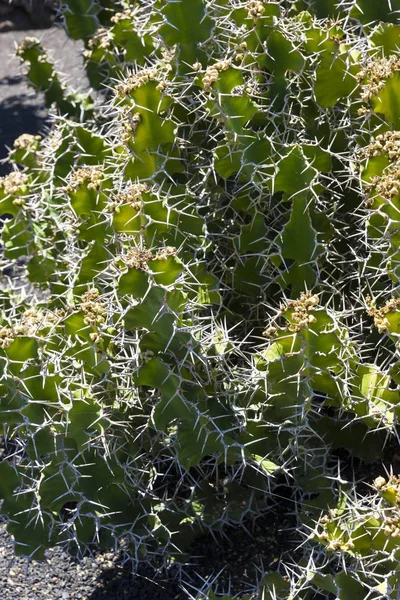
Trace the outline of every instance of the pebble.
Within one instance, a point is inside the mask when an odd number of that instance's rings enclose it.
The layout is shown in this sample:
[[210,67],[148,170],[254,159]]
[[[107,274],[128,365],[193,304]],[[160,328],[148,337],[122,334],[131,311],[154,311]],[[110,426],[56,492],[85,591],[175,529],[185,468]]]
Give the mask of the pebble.
[[94,557],[84,557],[80,565],[59,548],[50,549],[46,554],[47,561],[30,563],[27,568],[27,561],[20,557],[14,557],[12,543],[4,524],[0,524],[0,600],[44,600],[48,598],[56,600],[187,600],[187,596],[173,579],[156,578],[152,582],[153,572],[148,566],[141,569],[143,576],[136,577],[129,571],[119,565],[118,555],[107,553],[106,558],[100,554]]

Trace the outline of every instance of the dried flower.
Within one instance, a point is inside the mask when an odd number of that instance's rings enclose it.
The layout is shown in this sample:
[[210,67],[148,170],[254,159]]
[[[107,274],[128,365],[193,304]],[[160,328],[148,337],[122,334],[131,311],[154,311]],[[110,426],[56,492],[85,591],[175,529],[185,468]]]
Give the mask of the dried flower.
[[7,195],[15,195],[21,192],[28,180],[28,176],[21,172],[17,171],[13,171],[6,176],[0,178],[0,189],[2,188],[6,196]]
[[131,75],[126,79],[115,87],[117,95],[124,96],[131,93],[151,81],[157,81],[158,75],[157,69],[153,68],[146,68],[136,74]]
[[38,38],[34,37],[26,37],[19,45],[16,52],[17,56],[23,56],[23,55],[27,49],[28,50],[35,47],[42,49],[40,40]]
[[99,300],[100,292],[95,288],[94,288],[83,294],[80,305],[81,310],[85,313],[84,320],[85,324],[94,326],[103,324],[105,322],[106,308],[103,303]]
[[7,327],[0,327],[0,348],[4,349],[11,345],[11,344],[14,340],[16,336],[16,335],[15,331],[11,328]]
[[384,87],[387,79],[392,77],[395,72],[400,70],[400,57],[393,55],[388,57],[384,57],[371,61],[358,73],[357,78],[362,87],[361,98],[363,101],[367,101],[378,95],[380,90]]
[[124,262],[129,268],[144,271],[148,271],[148,262],[154,259],[154,255],[151,251],[146,249],[142,249],[132,248],[128,252],[123,258]]
[[38,146],[38,142],[41,140],[41,136],[28,134],[25,133],[21,135],[14,141],[13,146],[15,150],[27,150],[32,151],[36,150]]
[[248,18],[252,18],[255,19],[259,18],[263,16],[265,12],[265,8],[263,2],[259,0],[251,0],[247,3],[248,17]]
[[214,83],[219,80],[219,73],[228,69],[231,65],[231,60],[224,60],[218,62],[211,66],[207,67],[206,71],[203,77],[203,83],[205,91],[209,91]]
[[384,306],[379,309],[375,307],[375,305],[370,296],[367,296],[366,301],[369,316],[373,317],[375,327],[378,329],[379,333],[383,333],[389,329],[390,323],[386,316],[388,313],[396,311],[400,306],[400,298],[397,299],[393,298],[387,301]]
[[82,185],[86,185],[88,190],[97,190],[100,188],[103,171],[101,166],[85,166],[76,170],[70,177],[70,181],[68,185],[64,190],[68,193],[75,192]]

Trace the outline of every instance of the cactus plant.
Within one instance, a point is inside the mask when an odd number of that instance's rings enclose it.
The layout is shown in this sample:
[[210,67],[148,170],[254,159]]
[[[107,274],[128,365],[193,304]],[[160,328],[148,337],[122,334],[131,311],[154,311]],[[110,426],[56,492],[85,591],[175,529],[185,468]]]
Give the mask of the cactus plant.
[[23,62],[28,65],[27,77],[29,82],[35,90],[44,93],[46,106],[50,107],[55,105],[60,112],[73,118],[77,118],[83,120],[89,116],[93,108],[93,102],[89,95],[72,92],[67,93],[65,86],[55,71],[54,66],[50,60],[39,39],[32,37],[24,39],[18,47],[17,54]]
[[[337,450],[345,448],[353,461],[381,459],[386,438],[397,439],[399,410],[398,183],[398,25],[394,1],[378,15],[368,2],[147,0],[138,4],[66,1],[65,23],[72,37],[84,39],[86,67],[94,89],[109,89],[103,105],[88,115],[89,103],[67,92],[36,42],[26,43],[19,52],[31,64],[29,78],[63,114],[47,137],[17,139],[9,158],[12,172],[0,180],[0,213],[10,216],[2,232],[3,262],[8,267],[24,256],[30,298],[11,285],[3,285],[0,331],[0,420],[7,436],[18,444],[13,462],[0,462],[0,494],[17,553],[42,559],[47,548],[59,543],[77,554],[92,546],[113,547],[121,541],[130,559],[149,560],[155,555],[184,563],[196,537],[267,513],[283,479],[292,489],[292,514],[305,541],[289,561],[269,565],[245,598],[313,598],[319,593],[340,597],[397,597],[395,479],[379,481],[381,500],[360,498]],[[199,590],[199,598],[229,597],[230,591],[212,583]]]

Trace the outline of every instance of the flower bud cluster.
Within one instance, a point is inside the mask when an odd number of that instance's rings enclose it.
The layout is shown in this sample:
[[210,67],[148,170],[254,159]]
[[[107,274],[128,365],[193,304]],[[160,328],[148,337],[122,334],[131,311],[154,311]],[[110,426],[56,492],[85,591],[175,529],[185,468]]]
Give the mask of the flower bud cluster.
[[26,184],[28,180],[28,176],[20,171],[14,171],[5,176],[0,178],[0,191],[2,190],[5,195],[17,195]]
[[247,3],[248,17],[251,18],[256,19],[261,17],[263,16],[265,12],[265,8],[263,2],[259,0],[251,0]]
[[139,357],[142,362],[147,363],[154,357],[154,352],[148,349],[138,355],[140,356]]
[[86,185],[88,190],[97,190],[100,188],[103,171],[100,166],[86,166],[78,169],[72,173],[69,184],[64,190],[68,193],[75,192],[82,185]]
[[272,339],[276,336],[278,332],[278,328],[273,326],[270,326],[264,331],[262,335],[266,338],[268,339]]
[[386,536],[390,536],[396,538],[400,538],[400,512],[396,510],[392,510],[390,516],[384,516],[384,532]]
[[386,154],[390,160],[396,161],[400,161],[400,131],[388,131],[383,134],[377,135],[368,146],[362,149],[361,154],[362,159],[380,156]]
[[95,288],[94,288],[83,294],[82,299],[80,305],[81,310],[85,313],[84,320],[84,324],[94,326],[103,324],[105,321],[107,311],[105,305],[99,300],[100,292]]
[[38,143],[41,139],[41,136],[28,134],[25,133],[21,135],[14,141],[13,146],[15,150],[23,150],[34,151],[37,149]]
[[375,176],[371,178],[370,185],[367,187],[373,188],[378,195],[386,199],[392,198],[396,196],[400,193],[400,163],[391,163],[385,170],[381,176]]
[[372,98],[377,96],[382,88],[385,86],[386,80],[392,77],[396,71],[400,71],[400,57],[393,55],[387,57],[383,57],[372,61],[363,69],[358,73],[357,78],[362,87],[361,96],[362,101],[368,101]]
[[157,81],[158,77],[157,69],[153,68],[147,68],[135,74],[132,74],[128,77],[122,82],[116,85],[115,89],[117,95],[125,96],[131,93],[145,85],[151,81]]
[[156,260],[166,261],[170,256],[175,256],[176,252],[176,248],[171,246],[168,246],[164,248],[156,252],[155,259]]
[[154,255],[151,250],[145,249],[141,249],[133,248],[129,250],[127,254],[123,258],[125,264],[130,268],[144,271],[148,271],[148,263],[153,260],[160,260],[165,261],[170,256],[174,256],[176,253],[176,248],[168,246],[158,251]]
[[88,43],[88,49],[84,50],[83,54],[85,58],[90,59],[94,50],[97,49],[101,49],[107,51],[111,50],[111,44],[112,38],[109,30],[104,28],[99,28],[95,33]]
[[40,40],[38,38],[34,37],[26,37],[19,45],[16,52],[17,56],[23,56],[24,52],[32,48],[38,47],[38,48],[42,49]]
[[354,549],[354,544],[350,538],[348,533],[339,530],[338,526],[335,533],[336,536],[340,531],[340,536],[341,537],[333,537],[327,530],[327,525],[335,525],[338,515],[337,509],[329,509],[329,515],[323,515],[319,520],[318,526],[322,527],[322,532],[317,530],[316,535],[317,538],[322,541],[328,542],[327,549],[329,551],[350,551]]
[[[392,199],[400,193],[400,131],[389,131],[379,135],[365,148],[361,152],[361,159],[367,159],[376,157],[386,155],[391,162],[388,167],[386,167],[381,176],[373,176],[367,186],[367,191],[374,189],[377,195],[385,199]],[[373,202],[369,200],[367,205],[370,206]]]
[[321,531],[317,531],[315,535],[318,540],[323,541],[328,543],[326,547],[328,551],[350,551],[354,549],[354,544],[347,534],[343,531],[341,532],[340,537],[332,537],[330,533],[327,531],[326,526],[330,524],[334,524],[335,518],[331,518],[325,514],[320,520],[319,524],[324,529]]
[[231,60],[224,60],[218,62],[213,65],[207,67],[206,71],[203,77],[203,85],[205,91],[209,91],[214,83],[219,80],[219,73],[228,69],[231,65]]
[[16,336],[16,334],[13,328],[7,327],[0,327],[0,348],[4,349],[11,345],[11,344],[14,340]]
[[123,258],[124,262],[130,269],[134,269],[144,271],[148,271],[148,262],[154,259],[154,255],[149,249],[143,249],[131,248]]
[[[315,316],[309,313],[318,305],[319,301],[318,296],[309,292],[302,292],[299,299],[294,300],[290,300],[280,306],[281,313],[285,313],[288,309],[292,309],[291,319],[292,321],[287,328],[290,332],[298,332],[312,324],[316,322]],[[268,339],[273,339],[277,335],[279,328],[275,326],[270,326],[261,334]]]
[[370,296],[367,296],[366,301],[369,316],[373,317],[375,326],[378,330],[379,333],[383,333],[389,329],[390,323],[386,316],[388,313],[393,312],[399,309],[400,305],[400,298],[397,299],[393,298],[387,301],[380,309],[376,308]]
[[391,475],[387,480],[381,476],[377,477],[374,481],[374,485],[380,492],[389,491],[389,490],[395,494],[396,498],[396,503],[400,505],[400,476]]
[[375,487],[380,493],[389,492],[393,498],[397,506],[393,506],[389,513],[384,513],[384,531],[385,535],[397,538],[400,538],[400,512],[398,507],[400,504],[400,477],[391,475],[388,480],[381,476],[375,479],[374,484]]
[[295,300],[289,300],[286,305],[282,310],[286,310],[288,308],[293,309],[291,317],[293,321],[289,326],[289,331],[298,332],[302,329],[307,327],[311,324],[316,322],[316,318],[312,315],[308,313],[318,305],[319,301],[318,296],[308,292],[302,292],[299,299]]
[[15,333],[18,335],[26,335],[30,336],[36,334],[39,328],[44,326],[54,324],[58,321],[60,317],[53,313],[48,312],[44,313],[42,311],[38,311],[34,309],[29,309],[22,314],[21,320],[19,325],[14,328]]
[[22,314],[19,324],[11,327],[0,327],[0,348],[7,348],[14,340],[18,336],[35,336],[41,328],[57,324],[66,313],[64,310],[57,310],[56,312],[46,311],[39,311],[33,308],[26,311]]
[[141,120],[140,114],[136,112],[132,112],[132,107],[128,106],[124,106],[122,109],[122,112],[120,116],[121,124],[123,132],[122,135],[122,139],[126,144],[132,139],[136,131],[136,129]]
[[116,24],[123,20],[127,19],[131,19],[135,16],[135,12],[134,8],[127,7],[123,12],[118,12],[113,15],[110,19],[112,23]]
[[136,184],[130,184],[126,189],[121,191],[114,197],[113,202],[109,206],[110,210],[114,210],[121,205],[125,205],[129,204],[137,211],[141,210],[142,204],[142,195],[150,190],[147,184],[138,183]]

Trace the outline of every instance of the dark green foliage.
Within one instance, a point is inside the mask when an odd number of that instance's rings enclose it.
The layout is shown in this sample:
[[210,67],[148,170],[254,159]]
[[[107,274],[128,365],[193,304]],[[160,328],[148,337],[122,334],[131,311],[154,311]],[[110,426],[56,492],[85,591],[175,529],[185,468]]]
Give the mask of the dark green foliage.
[[[292,516],[305,541],[285,573],[284,563],[264,565],[266,572],[244,598],[314,599],[318,592],[340,598],[397,598],[399,581],[395,566],[398,556],[397,478],[377,483],[380,496],[359,498],[334,453],[345,447],[352,459],[381,460],[385,438],[395,439],[400,408],[399,345],[400,326],[399,271],[400,152],[398,28],[395,1],[378,9],[366,2],[148,0],[138,3],[66,2],[65,21],[71,37],[84,39],[88,75],[94,89],[108,88],[107,104],[94,110],[89,100],[67,93],[37,41],[25,43],[18,52],[30,64],[29,79],[63,115],[43,141],[28,135],[18,139],[9,157],[15,171],[0,181],[0,213],[10,215],[2,233],[5,267],[25,256],[30,298],[4,285],[0,330],[0,420],[8,437],[19,443],[14,462],[0,462],[0,494],[18,552],[42,559],[45,549],[60,543],[72,550],[98,544],[105,549],[124,539],[133,555],[145,559],[159,553],[184,563],[194,537],[267,512],[279,481],[286,479],[294,493]],[[218,583],[201,590],[199,598],[222,598]]]

